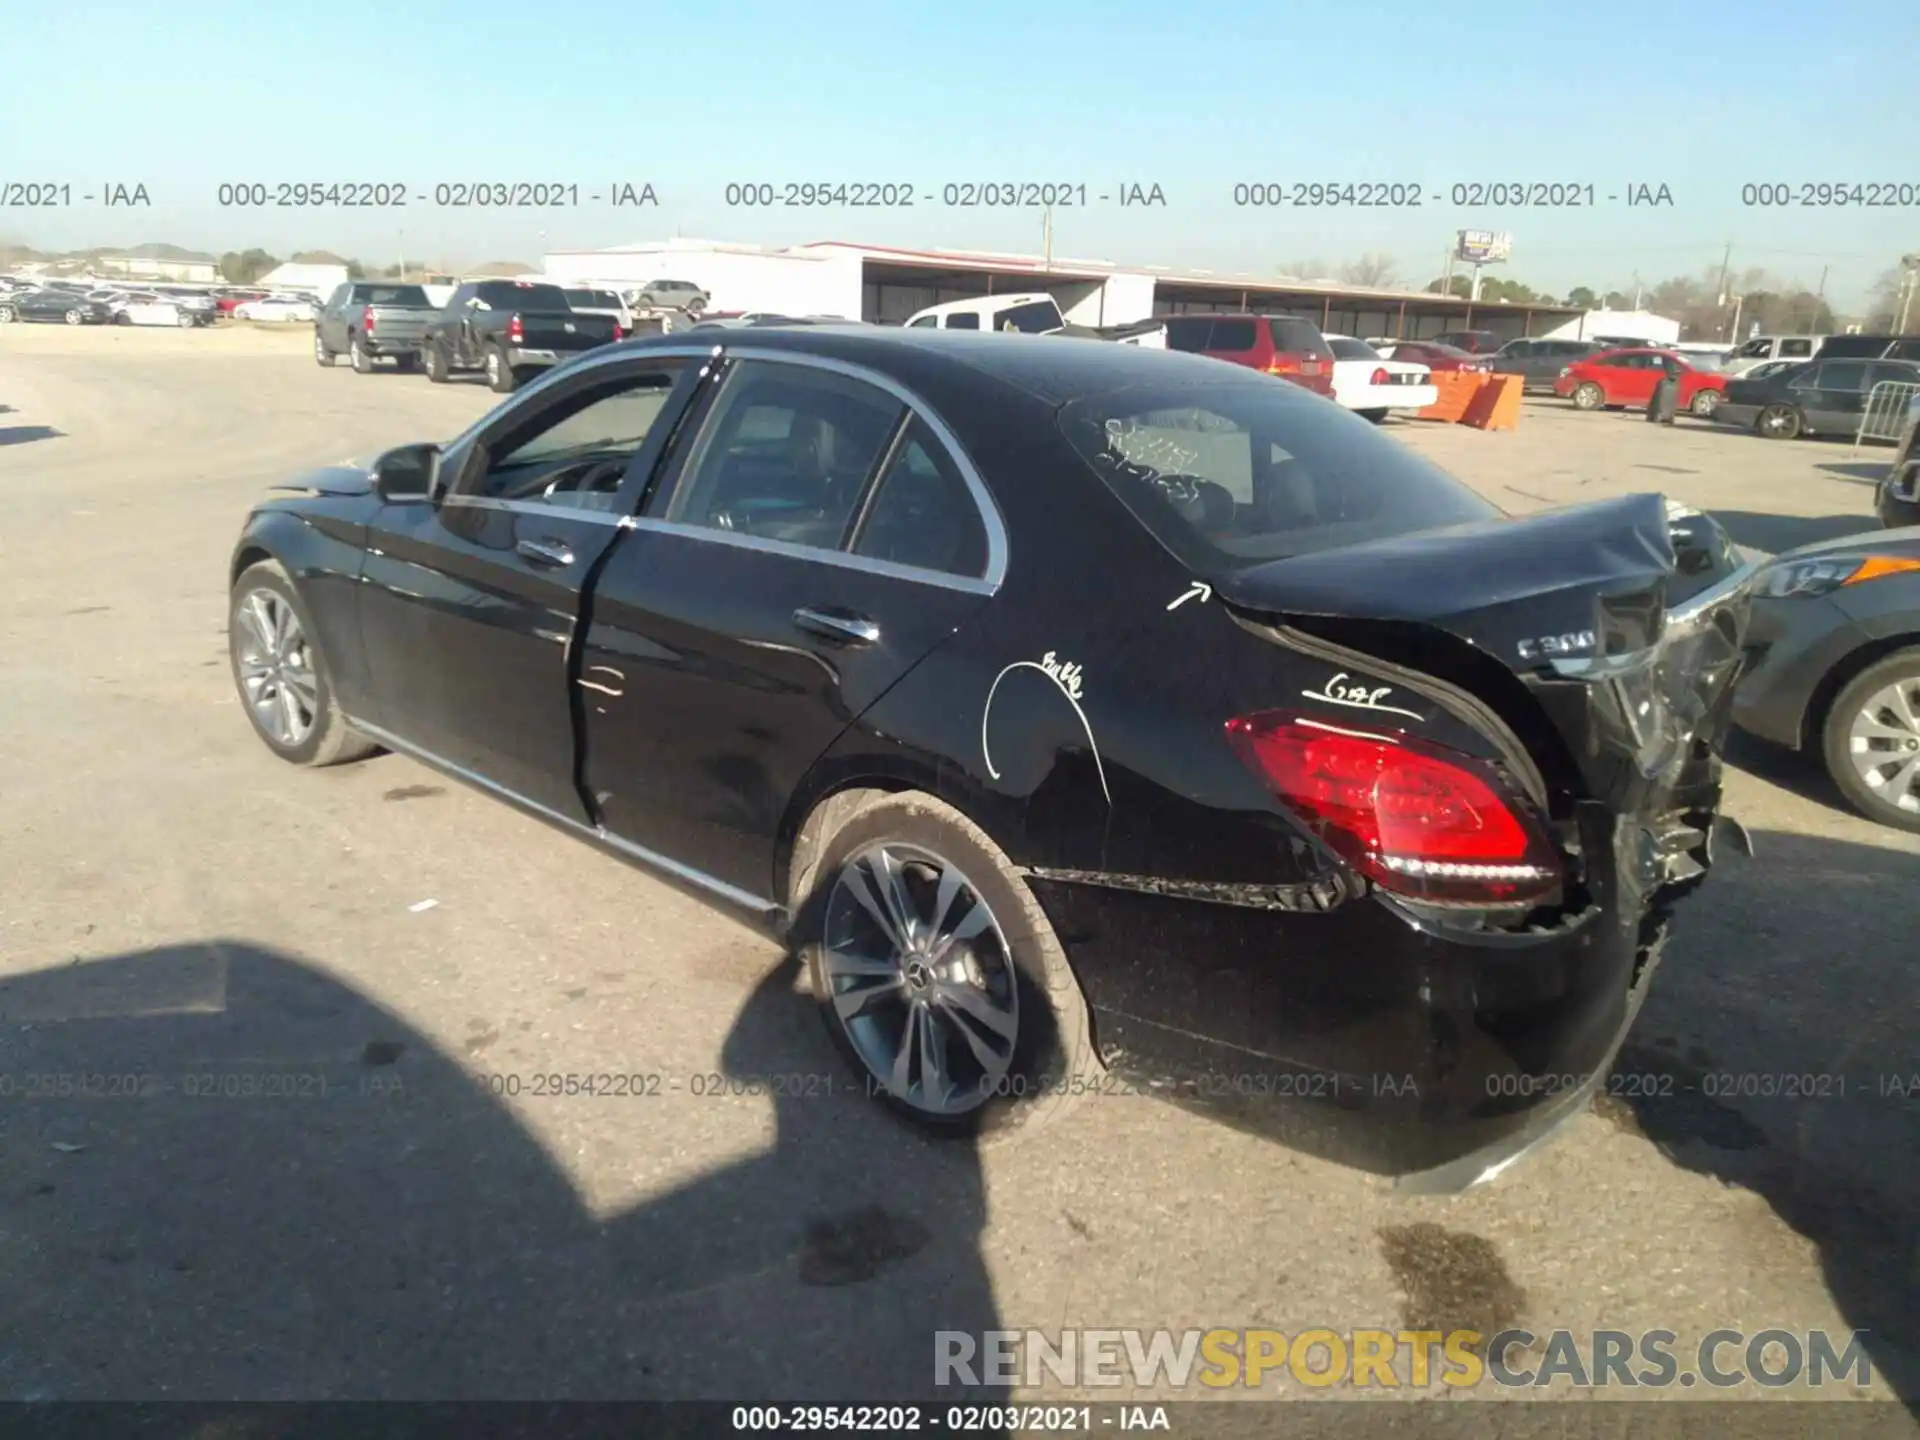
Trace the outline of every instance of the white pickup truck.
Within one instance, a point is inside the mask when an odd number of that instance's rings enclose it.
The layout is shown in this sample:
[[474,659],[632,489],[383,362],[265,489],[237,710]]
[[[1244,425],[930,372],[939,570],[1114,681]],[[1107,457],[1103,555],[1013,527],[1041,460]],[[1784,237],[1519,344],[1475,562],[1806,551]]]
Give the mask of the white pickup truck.
[[1166,328],[1163,322],[1152,320],[1108,327],[1087,327],[1068,324],[1052,294],[1038,292],[980,297],[932,306],[915,313],[906,321],[908,328],[939,328],[951,330],[993,331],[1095,338],[1152,348],[1166,348]]

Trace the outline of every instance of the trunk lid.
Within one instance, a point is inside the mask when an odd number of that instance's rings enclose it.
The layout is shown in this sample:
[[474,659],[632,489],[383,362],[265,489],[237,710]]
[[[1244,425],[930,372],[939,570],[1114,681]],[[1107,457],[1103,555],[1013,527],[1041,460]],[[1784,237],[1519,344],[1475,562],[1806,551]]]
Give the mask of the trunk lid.
[[1433,530],[1249,566],[1214,581],[1219,600],[1251,621],[1276,626],[1275,638],[1307,637],[1432,678],[1490,710],[1557,794],[1556,811],[1591,803],[1644,824],[1656,845],[1670,844],[1681,814],[1694,826],[1711,825],[1718,802],[1719,749],[1729,723],[1731,691],[1740,671],[1752,566],[1711,518],[1653,495],[1635,495],[1534,514]]

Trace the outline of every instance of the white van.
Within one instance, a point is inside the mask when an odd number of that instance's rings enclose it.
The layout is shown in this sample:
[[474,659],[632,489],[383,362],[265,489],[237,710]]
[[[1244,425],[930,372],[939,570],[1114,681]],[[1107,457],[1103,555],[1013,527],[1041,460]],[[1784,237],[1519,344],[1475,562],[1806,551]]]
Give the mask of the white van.
[[1823,335],[1757,336],[1736,349],[1724,368],[1724,373],[1730,377],[1738,377],[1763,364],[1776,360],[1797,363],[1811,360],[1827,337]]

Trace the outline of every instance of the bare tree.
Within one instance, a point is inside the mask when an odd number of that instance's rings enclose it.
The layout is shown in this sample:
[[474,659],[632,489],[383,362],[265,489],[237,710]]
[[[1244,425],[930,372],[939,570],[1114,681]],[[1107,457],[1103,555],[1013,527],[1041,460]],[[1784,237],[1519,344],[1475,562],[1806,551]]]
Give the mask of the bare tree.
[[1396,265],[1392,258],[1385,254],[1368,253],[1355,261],[1344,264],[1340,269],[1339,276],[1343,283],[1370,288],[1384,288],[1396,283]]

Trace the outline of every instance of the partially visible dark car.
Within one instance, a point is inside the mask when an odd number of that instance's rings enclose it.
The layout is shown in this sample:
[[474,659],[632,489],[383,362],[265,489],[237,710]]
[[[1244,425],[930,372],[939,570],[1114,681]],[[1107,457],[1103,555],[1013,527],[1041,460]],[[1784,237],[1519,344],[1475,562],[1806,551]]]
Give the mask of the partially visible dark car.
[[1491,357],[1473,354],[1436,340],[1396,341],[1390,349],[1382,347],[1382,354],[1393,359],[1424,364],[1434,371],[1491,371],[1493,364]]
[[1472,355],[1494,356],[1509,342],[1491,330],[1468,329],[1446,332],[1434,337],[1432,342],[1453,347]]
[[274,755],[310,766],[398,749],[643,866],[783,938],[805,956],[823,1021],[869,1093],[940,1131],[1020,1120],[1112,1068],[1139,1084],[1435,1190],[1476,1183],[1589,1104],[1646,994],[1674,904],[1704,878],[1720,796],[1722,739],[1746,616],[1746,570],[1711,519],[1678,526],[1658,495],[1630,495],[1515,520],[1396,441],[1313,397],[1203,358],[1121,345],[1014,343],[997,334],[818,325],[633,341],[575,361],[452,439],[313,474],[252,512],[230,560],[231,662],[244,714]]
[[623,339],[621,324],[608,316],[575,312],[559,286],[537,282],[501,279],[465,282],[458,287],[442,311],[429,321],[419,345],[428,380],[443,384],[456,371],[482,370],[493,390],[504,394],[580,352]]
[[1889,528],[1920,526],[1920,447],[1920,393],[1909,397],[1906,421],[1894,457],[1876,491],[1876,509],[1883,525]]
[[1826,337],[1816,352],[1814,359],[1893,359],[1920,362],[1920,336],[1903,336],[1887,334],[1846,334]]
[[0,323],[16,321],[25,322],[65,323],[69,325],[110,324],[115,317],[110,306],[102,302],[88,299],[83,293],[66,289],[47,288],[39,290],[14,293],[0,300]]
[[1803,436],[1850,438],[1858,433],[1874,386],[1883,383],[1920,384],[1920,363],[1893,360],[1821,359],[1755,378],[1751,375],[1727,381],[1723,400],[1712,416],[1717,422],[1752,430],[1768,439],[1791,439]]
[[1493,373],[1521,376],[1524,390],[1552,392],[1555,382],[1569,365],[1598,353],[1603,347],[1593,341],[1553,339],[1517,339],[1507,343],[1491,357]]
[[1920,833],[1920,528],[1865,533],[1805,546],[1778,557],[1759,573],[1747,646],[1749,662],[1735,696],[1734,717],[1741,729],[1794,749],[1818,755],[1848,802],[1870,819]]
[[1204,355],[1281,377],[1326,398],[1333,398],[1333,351],[1315,323],[1299,317],[1226,313],[1205,315],[1186,314],[1158,317],[1166,326],[1166,349]]

